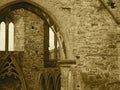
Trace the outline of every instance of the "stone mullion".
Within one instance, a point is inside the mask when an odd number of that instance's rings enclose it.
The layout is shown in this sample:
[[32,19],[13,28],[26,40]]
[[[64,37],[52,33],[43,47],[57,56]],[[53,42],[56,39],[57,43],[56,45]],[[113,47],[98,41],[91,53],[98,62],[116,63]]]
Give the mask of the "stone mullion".
[[9,22],[6,22],[6,26],[5,37],[5,51],[8,51],[9,47],[8,49],[9,45]]
[[55,45],[54,54],[54,58],[57,59],[58,59],[57,54],[57,39],[55,33],[54,35],[54,47]]
[[44,58],[45,62],[49,60],[49,27],[45,22],[44,24]]

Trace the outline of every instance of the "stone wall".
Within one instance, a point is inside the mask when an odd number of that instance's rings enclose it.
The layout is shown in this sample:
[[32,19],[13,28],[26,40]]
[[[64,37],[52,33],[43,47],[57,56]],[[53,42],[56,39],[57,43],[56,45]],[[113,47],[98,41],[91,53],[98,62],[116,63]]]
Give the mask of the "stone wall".
[[15,49],[13,50],[18,51],[24,51],[24,57],[22,61],[22,67],[29,90],[38,90],[34,88],[38,87],[39,86],[35,86],[39,83],[37,82],[36,81],[34,77],[38,77],[39,76],[38,73],[40,73],[40,68],[43,67],[44,62],[43,58],[44,60],[44,45],[43,47],[44,43],[43,44],[44,40],[44,33],[43,22],[44,24],[43,20],[42,20],[36,15],[31,12],[28,11],[24,9],[18,9],[16,10],[15,10],[9,13],[9,15],[12,19],[13,23],[14,21],[15,29]]
[[[90,90],[115,90],[119,89],[119,74],[118,53],[118,49],[116,46],[118,40],[119,42],[119,34],[120,26],[116,23],[115,22],[104,6],[100,3],[101,2],[95,1],[87,2],[89,1],[84,1],[79,4],[82,4],[78,8],[74,10],[76,17],[73,17],[77,20],[79,19],[75,26],[71,27],[74,29],[71,29],[71,36],[73,36],[76,38],[72,38],[71,41],[74,42],[73,53],[75,56],[79,56],[80,57],[77,61],[78,69],[81,70],[81,73],[84,73],[85,79],[87,79],[84,83],[89,86]],[[82,9],[81,7],[82,5]],[[79,8],[79,12],[78,10]]]
[[[45,0],[47,1],[41,0],[31,0],[30,2],[32,1],[38,4],[38,7],[40,7],[50,15],[52,16],[57,23],[59,27],[60,33],[63,35],[67,53],[67,60],[69,60],[73,59],[77,61],[76,67],[72,70],[75,70],[76,72],[75,76],[79,76],[83,78],[83,80],[80,79],[82,83],[84,83],[89,88],[82,88],[80,89],[87,90],[110,90],[111,87],[112,89],[113,90],[118,90],[119,86],[119,45],[120,25],[116,23],[111,15],[101,2],[98,0]],[[29,20],[38,22],[37,21],[40,19],[29,18],[29,16],[27,16],[25,20],[26,24],[24,25],[28,25],[31,27],[25,27],[27,33],[28,33],[33,36],[29,36],[30,40],[28,38],[24,38],[29,42],[25,42],[26,44],[30,42],[33,42],[31,38],[35,35],[31,33],[35,31],[32,31],[31,26]],[[13,0],[5,0],[3,1],[1,0],[0,6],[4,6],[6,3],[13,2],[13,1],[17,2],[19,1]],[[32,44],[29,46],[24,48],[30,53],[29,48],[33,49]],[[31,61],[30,68],[34,62],[40,62],[38,61],[33,61],[34,57],[31,57]],[[27,57],[28,56],[24,57],[28,59],[25,60],[29,62],[29,56]],[[73,80],[77,82],[77,78],[73,78],[75,79]],[[25,75],[30,75],[31,78],[32,74],[29,74],[29,73]],[[62,87],[62,90],[65,90],[65,87]],[[27,64],[29,63],[24,63],[24,67]],[[29,32],[28,28],[29,30],[30,28],[31,32]],[[36,48],[37,51],[40,48]],[[81,74],[77,72],[81,72],[83,74]],[[73,90],[75,90],[76,86],[75,89],[73,86]],[[38,37],[36,36],[35,40]],[[34,49],[32,54],[33,55],[34,51]],[[118,5],[116,8],[119,7]],[[26,37],[28,37],[27,34]],[[86,76],[85,78],[83,77]]]
[[25,22],[25,49],[24,58],[25,62],[23,63],[24,67],[25,79],[26,77],[27,82],[30,82],[28,83],[29,89],[30,90],[34,90],[37,88],[36,84],[37,86],[36,82],[37,83],[35,79],[37,79],[34,77],[38,77],[38,73],[40,72],[40,68],[43,67],[44,57],[43,58],[44,54],[44,49],[43,45],[44,35],[43,22],[39,17],[34,14],[30,12],[26,12],[25,10],[25,20],[24,18]]
[[10,19],[12,18],[11,22],[15,23],[14,24],[14,50],[17,51],[24,51],[24,47],[25,37],[24,33],[25,35],[24,24],[24,14],[25,16],[24,11],[23,9],[18,9],[20,10],[17,10],[10,12],[8,17],[12,17]]

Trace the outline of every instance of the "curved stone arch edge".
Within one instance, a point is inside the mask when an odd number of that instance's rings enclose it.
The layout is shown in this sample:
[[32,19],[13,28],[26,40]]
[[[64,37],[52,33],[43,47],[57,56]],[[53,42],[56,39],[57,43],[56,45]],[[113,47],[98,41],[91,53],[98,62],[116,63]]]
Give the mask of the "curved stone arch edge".
[[[44,77],[45,81],[45,85],[47,85],[48,86],[50,78],[52,78],[54,86],[54,89],[56,90],[59,78],[61,80],[60,76],[61,77],[60,71],[58,74],[58,72],[56,73],[50,72],[46,74],[46,72],[41,72],[43,73],[39,73],[37,81],[38,79],[39,83],[40,84],[41,84],[41,81]],[[48,88],[47,86],[46,88]],[[40,86],[41,86],[42,85],[40,85]]]
[[104,1],[105,0],[99,0],[104,7],[105,7],[112,17],[114,21],[118,24],[120,24],[120,20],[116,18],[114,14],[112,12],[106,5]]
[[[55,33],[58,39],[61,49],[61,53],[60,53],[62,56],[63,57],[59,59],[63,60],[66,59],[71,59],[72,56],[73,58],[72,53],[73,52],[69,52],[72,50],[69,50],[70,48],[69,42],[65,35],[63,33],[60,29],[59,22],[56,17],[52,14],[51,13],[51,12],[47,10],[42,6],[33,1],[29,0],[31,1],[25,0],[21,0],[19,1],[15,1],[9,2],[1,6],[0,7],[0,11],[7,7],[18,3],[25,2],[34,6],[41,10],[53,20],[54,24],[52,25],[49,24],[49,26],[53,26],[52,29]],[[64,50],[63,45],[64,43],[65,47],[65,50]],[[63,53],[65,51],[64,55]],[[69,57],[71,58],[68,58]]]
[[[18,72],[18,77],[22,83],[21,86],[21,90],[27,90],[27,86],[26,81],[24,75],[24,74],[17,61],[12,55],[12,53],[8,53],[7,51],[6,55],[3,60],[1,64],[2,64],[9,58],[10,58],[15,65],[15,67]],[[1,65],[1,66],[2,66],[3,65]]]

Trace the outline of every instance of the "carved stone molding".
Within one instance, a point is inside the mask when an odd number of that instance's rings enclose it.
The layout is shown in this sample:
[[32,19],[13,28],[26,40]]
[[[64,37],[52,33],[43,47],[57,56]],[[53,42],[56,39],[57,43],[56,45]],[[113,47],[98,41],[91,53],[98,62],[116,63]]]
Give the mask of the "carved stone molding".
[[76,60],[60,60],[62,61],[58,61],[59,66],[62,67],[66,67],[75,66],[76,64]]

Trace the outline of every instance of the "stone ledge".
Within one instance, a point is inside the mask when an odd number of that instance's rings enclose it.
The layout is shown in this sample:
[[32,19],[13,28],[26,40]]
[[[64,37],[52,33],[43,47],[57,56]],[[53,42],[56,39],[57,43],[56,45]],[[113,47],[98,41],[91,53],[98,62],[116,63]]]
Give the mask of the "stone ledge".
[[44,67],[57,67],[58,65],[57,61],[55,60],[51,61],[50,60],[46,61],[44,65],[46,66]]
[[67,66],[68,67],[76,65],[76,60],[60,60],[62,61],[58,61],[59,66]]

